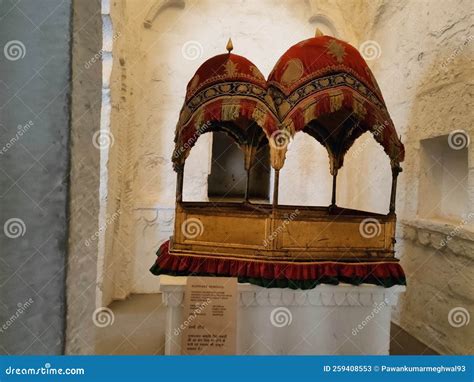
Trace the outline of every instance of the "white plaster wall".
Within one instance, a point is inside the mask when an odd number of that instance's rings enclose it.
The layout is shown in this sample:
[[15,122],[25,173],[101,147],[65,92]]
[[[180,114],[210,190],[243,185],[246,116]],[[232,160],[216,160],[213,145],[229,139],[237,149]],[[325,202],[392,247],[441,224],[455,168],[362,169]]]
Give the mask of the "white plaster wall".
[[[473,139],[474,135],[472,104],[472,88],[473,10],[472,1],[414,1],[386,2],[378,16],[371,39],[376,40],[382,48],[382,54],[375,67],[375,73],[395,123],[406,147],[406,160],[403,165],[404,171],[399,177],[398,214],[401,221],[397,250],[408,277],[408,288],[395,315],[395,321],[426,344],[443,353],[465,354],[472,353],[474,298],[472,261],[474,254],[472,221],[457,221],[423,220],[418,214],[418,208],[421,200],[431,198],[429,190],[420,191],[421,172],[427,169],[420,168],[420,140],[448,134],[457,129],[462,129]],[[469,175],[466,183],[470,185],[470,202],[464,206],[465,217],[474,211],[473,198],[474,146],[471,142],[469,148]],[[469,325],[454,327],[449,321],[449,313],[461,308],[466,310],[471,317]],[[456,184],[451,180],[452,190],[448,192],[442,202],[442,209],[448,210],[457,203]],[[444,239],[448,245],[440,245]]]
[[[380,48],[380,57],[369,62],[380,85],[393,120],[406,146],[407,158],[400,176],[397,212],[409,227],[415,225],[423,238],[434,230],[418,223],[419,140],[449,133],[454,129],[464,129],[474,138],[472,127],[472,71],[469,60],[474,42],[470,42],[459,52],[459,48],[472,33],[472,5],[467,1],[383,1],[292,1],[278,2],[263,0],[185,1],[185,7],[171,6],[160,12],[148,30],[142,24],[154,1],[132,0],[117,1],[110,5],[114,26],[121,34],[114,45],[114,69],[112,77],[112,131],[117,134],[110,164],[109,183],[112,188],[108,211],[112,212],[119,204],[123,212],[115,224],[106,249],[109,276],[107,289],[111,298],[124,298],[130,292],[157,292],[156,279],[148,273],[159,243],[168,235],[175,193],[175,176],[170,164],[175,126],[184,97],[186,84],[200,64],[210,57],[223,52],[228,37],[232,37],[236,53],[250,58],[266,76],[282,53],[293,44],[314,35],[315,25],[357,46],[367,40],[375,40]],[[401,226],[397,248],[408,275],[409,288],[404,302],[396,313],[396,320],[411,333],[440,351],[465,353],[469,351],[466,334],[472,334],[472,327],[458,328],[464,335],[451,336],[445,310],[446,301],[472,311],[472,293],[465,290],[469,284],[458,284],[450,289],[464,288],[462,292],[433,296],[425,288],[424,279],[416,276],[422,271],[438,277],[440,291],[460,274],[467,274],[465,256],[472,261],[473,251],[458,248],[471,248],[472,236],[462,239],[456,236],[443,251],[446,260],[453,264],[452,268],[438,267],[428,259],[439,254],[436,246],[404,233]],[[387,213],[391,180],[390,166],[382,148],[364,134],[347,154],[345,164],[338,177],[338,205]],[[280,199],[281,203],[328,204],[330,199],[330,181],[327,155],[322,147],[301,132],[292,143],[281,178]],[[201,137],[186,163],[185,182],[185,198],[193,201],[206,199],[211,138],[209,134]],[[474,156],[472,144],[469,148],[469,186],[471,203],[465,211],[473,211],[474,189]],[[425,304],[433,314],[427,317],[409,306]],[[423,330],[419,322],[439,322],[435,332]],[[189,43],[196,49],[182,51]],[[451,232],[449,223],[441,232]],[[455,50],[455,58],[446,63]]]

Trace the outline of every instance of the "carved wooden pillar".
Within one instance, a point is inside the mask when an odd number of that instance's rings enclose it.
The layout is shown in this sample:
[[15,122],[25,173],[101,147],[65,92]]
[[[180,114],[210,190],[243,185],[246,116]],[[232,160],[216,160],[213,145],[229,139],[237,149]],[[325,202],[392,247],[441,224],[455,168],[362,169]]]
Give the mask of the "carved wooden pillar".
[[397,179],[399,174],[402,170],[400,166],[397,164],[398,165],[392,166],[392,181],[391,194],[390,201],[389,214],[395,214],[396,195],[397,183]]
[[250,169],[249,167],[246,171],[246,185],[245,196],[245,200],[246,202],[249,201],[250,189]]
[[336,206],[336,194],[337,176],[337,171],[333,174],[332,191],[332,195],[330,208],[332,208]]
[[279,183],[279,174],[280,170],[275,170],[274,182],[273,197],[273,207],[275,207],[278,205],[278,201]]
[[[250,191],[250,173],[252,166],[254,160],[256,155],[257,150],[256,147],[250,144],[246,144],[244,150],[244,167],[246,171],[246,180],[245,201],[247,202],[249,201]],[[239,124],[244,131],[248,129],[248,126],[245,124]],[[230,39],[229,40],[228,47],[226,48],[231,49],[232,47],[232,43]]]
[[176,168],[177,176],[176,195],[176,202],[182,202],[183,187],[184,179],[184,164]]

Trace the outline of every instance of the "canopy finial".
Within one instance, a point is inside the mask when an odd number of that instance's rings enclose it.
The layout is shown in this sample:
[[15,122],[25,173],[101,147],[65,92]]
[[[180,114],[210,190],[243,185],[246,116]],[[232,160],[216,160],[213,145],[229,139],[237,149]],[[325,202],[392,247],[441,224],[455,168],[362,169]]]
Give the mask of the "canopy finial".
[[315,38],[316,37],[324,36],[323,32],[318,28],[316,28],[315,34]]
[[230,37],[227,43],[226,48],[226,50],[229,52],[227,53],[231,53],[231,52],[233,49],[233,44],[231,39]]

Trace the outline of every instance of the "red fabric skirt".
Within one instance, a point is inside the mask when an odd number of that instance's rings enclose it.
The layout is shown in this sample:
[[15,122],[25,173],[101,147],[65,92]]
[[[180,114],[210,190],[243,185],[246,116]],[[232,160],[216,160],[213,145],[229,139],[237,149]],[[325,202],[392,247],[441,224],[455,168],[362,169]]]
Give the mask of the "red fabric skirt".
[[322,283],[331,284],[337,284],[341,282],[357,285],[365,283],[390,287],[394,285],[406,285],[406,279],[402,268],[396,259],[377,262],[348,262],[326,261],[298,262],[253,260],[217,257],[175,255],[169,252],[169,240],[162,244],[157,253],[157,260],[150,270],[155,275],[210,276],[237,277],[240,282],[246,282],[267,287],[279,287],[297,289],[310,289]]

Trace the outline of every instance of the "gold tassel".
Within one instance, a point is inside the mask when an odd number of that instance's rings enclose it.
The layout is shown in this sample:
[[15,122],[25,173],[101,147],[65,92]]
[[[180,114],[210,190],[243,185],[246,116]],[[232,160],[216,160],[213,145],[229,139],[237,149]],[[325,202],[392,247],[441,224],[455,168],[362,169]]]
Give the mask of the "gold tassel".
[[204,113],[202,108],[201,107],[197,113],[196,112],[195,121],[195,130],[197,131],[204,122]]
[[304,124],[306,125],[316,118],[317,118],[316,110],[316,106],[317,105],[313,104],[309,106],[304,110]]
[[341,92],[331,92],[330,95],[330,111],[333,112],[340,110],[342,107],[344,96]]
[[354,114],[361,120],[365,119],[365,117],[367,113],[367,111],[363,104],[358,100],[355,97],[353,101],[353,106]]
[[244,166],[247,171],[251,168],[252,163],[253,163],[256,152],[256,147],[249,145],[245,145],[244,148]]
[[286,157],[287,148],[280,149],[276,149],[272,147],[270,149],[270,154],[271,164],[272,166],[275,170],[279,170],[283,167]]
[[256,107],[253,112],[252,115],[252,119],[261,127],[265,126],[265,123],[267,115],[266,111],[263,110],[258,107]]
[[227,121],[232,121],[237,119],[240,115],[240,105],[232,102],[224,102],[222,105],[222,120]]

